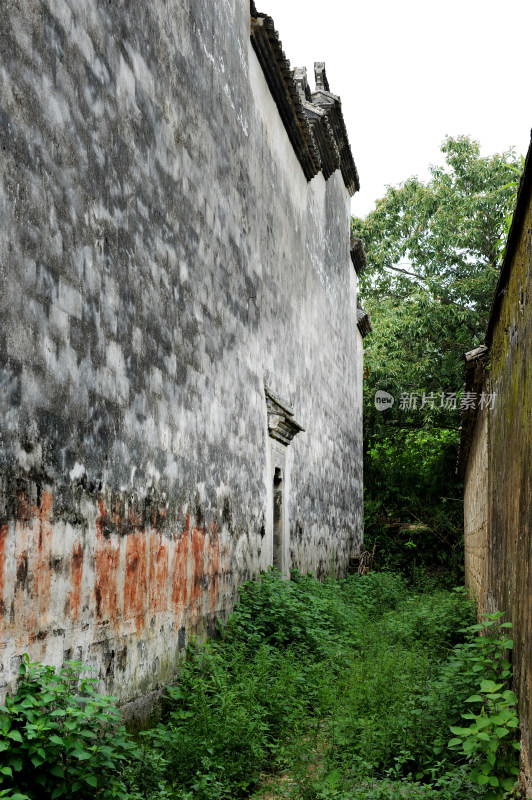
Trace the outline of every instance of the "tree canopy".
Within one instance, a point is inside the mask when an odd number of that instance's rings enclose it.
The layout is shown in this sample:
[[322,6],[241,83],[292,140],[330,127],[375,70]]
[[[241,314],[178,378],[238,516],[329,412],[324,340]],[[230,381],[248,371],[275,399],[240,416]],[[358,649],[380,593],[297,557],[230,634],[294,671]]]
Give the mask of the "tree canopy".
[[[453,498],[453,511],[446,514],[452,521],[454,539],[461,524],[460,492],[454,475],[463,375],[463,353],[479,345],[483,339],[500,266],[519,164],[513,149],[491,156],[481,156],[479,143],[466,136],[448,137],[443,144],[444,165],[429,167],[430,178],[426,183],[415,177],[389,189],[366,219],[352,218],[352,231],[364,244],[369,265],[361,277],[360,294],[373,323],[373,333],[365,341],[365,375],[364,398],[366,501],[371,525],[390,516],[413,522],[417,519],[434,531],[436,516],[444,539],[450,536],[441,517],[441,497]],[[375,407],[375,393],[381,389],[394,397],[394,404],[382,410]]]

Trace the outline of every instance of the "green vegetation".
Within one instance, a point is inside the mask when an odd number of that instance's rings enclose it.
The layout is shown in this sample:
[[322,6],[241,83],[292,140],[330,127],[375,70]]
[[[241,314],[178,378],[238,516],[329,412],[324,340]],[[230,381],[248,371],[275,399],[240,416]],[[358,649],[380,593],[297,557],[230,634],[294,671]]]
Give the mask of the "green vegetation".
[[[523,166],[512,150],[487,157],[481,156],[479,144],[467,137],[447,138],[442,146],[444,165],[430,167],[430,179],[425,183],[413,177],[396,187],[391,187],[366,219],[352,219],[353,233],[364,241],[369,265],[361,277],[360,289],[363,305],[372,316],[373,332],[365,341],[364,429],[365,435],[366,548],[375,546],[378,564],[401,571],[412,581],[433,577],[453,585],[460,582],[462,525],[461,486],[455,475],[461,393],[464,380],[462,355],[483,342],[516,193],[516,178]],[[375,409],[375,391],[384,390],[396,398],[393,406],[384,411]]]
[[18,686],[15,696],[6,698],[6,705],[0,707],[0,786],[9,787],[0,791],[0,796],[15,800],[36,800],[62,798],[93,798],[96,793],[104,800],[127,797],[126,789],[120,777],[126,762],[137,749],[126,732],[120,715],[111,698],[97,694],[95,689],[96,679],[87,676],[82,664],[70,661],[57,672],[53,667],[30,663],[26,655],[20,665]]
[[417,595],[408,590],[404,579],[385,572],[321,583],[296,573],[288,582],[273,570],[242,587],[240,603],[227,623],[221,626],[218,640],[190,645],[175,685],[167,689],[161,722],[135,739],[126,735],[107,699],[96,695],[91,679],[80,680],[79,665],[69,665],[56,675],[52,668],[24,664],[17,694],[1,710],[1,773],[6,797],[35,800],[45,797],[83,798],[87,796],[141,800],[225,800],[242,797],[306,800],[395,800],[400,797],[457,800],[503,797],[514,780],[517,753],[515,699],[508,686],[511,675],[505,652],[511,647],[506,625],[497,617],[487,618],[483,626],[473,625],[473,609],[463,592],[442,590]]

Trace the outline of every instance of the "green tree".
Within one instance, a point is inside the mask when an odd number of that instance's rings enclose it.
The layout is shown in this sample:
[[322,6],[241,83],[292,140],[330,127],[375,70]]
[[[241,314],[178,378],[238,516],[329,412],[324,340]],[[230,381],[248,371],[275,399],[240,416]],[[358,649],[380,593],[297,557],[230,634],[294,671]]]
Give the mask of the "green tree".
[[[360,293],[373,321],[373,333],[366,341],[366,374],[364,400],[367,540],[386,541],[389,559],[395,548],[395,559],[410,565],[443,567],[448,561],[449,549],[441,546],[442,537],[458,556],[461,526],[460,488],[454,473],[459,424],[459,395],[463,382],[463,353],[482,343],[499,270],[519,162],[513,150],[487,157],[481,156],[479,144],[465,136],[446,139],[443,144],[444,166],[431,166],[427,183],[413,177],[396,187],[390,187],[366,219],[352,219],[352,232],[364,242],[369,266],[361,278]],[[424,524],[423,548],[408,534],[409,528],[402,527],[395,547],[386,532],[385,519]],[[374,406],[375,391],[384,389],[396,399],[393,406],[383,411]],[[423,456],[430,452],[430,470]]]

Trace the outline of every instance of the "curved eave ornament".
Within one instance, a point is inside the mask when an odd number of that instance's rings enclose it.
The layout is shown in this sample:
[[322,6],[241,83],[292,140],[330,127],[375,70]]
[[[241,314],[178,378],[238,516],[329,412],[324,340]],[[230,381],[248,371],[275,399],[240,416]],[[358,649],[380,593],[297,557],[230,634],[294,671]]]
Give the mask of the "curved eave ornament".
[[265,385],[265,393],[267,409],[268,425],[269,436],[287,446],[297,434],[305,430],[294,418],[294,410],[284,401],[277,396]]
[[369,314],[365,310],[358,302],[357,311],[357,323],[358,329],[362,337],[363,338],[371,332],[372,332],[372,326]]

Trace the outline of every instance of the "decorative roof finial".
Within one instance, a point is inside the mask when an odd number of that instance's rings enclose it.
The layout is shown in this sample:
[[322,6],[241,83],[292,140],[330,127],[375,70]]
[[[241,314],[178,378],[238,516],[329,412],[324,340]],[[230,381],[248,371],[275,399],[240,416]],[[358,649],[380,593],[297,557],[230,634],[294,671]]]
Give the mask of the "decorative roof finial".
[[316,87],[316,91],[330,91],[329,85],[326,74],[324,62],[315,62],[314,65],[315,79]]

